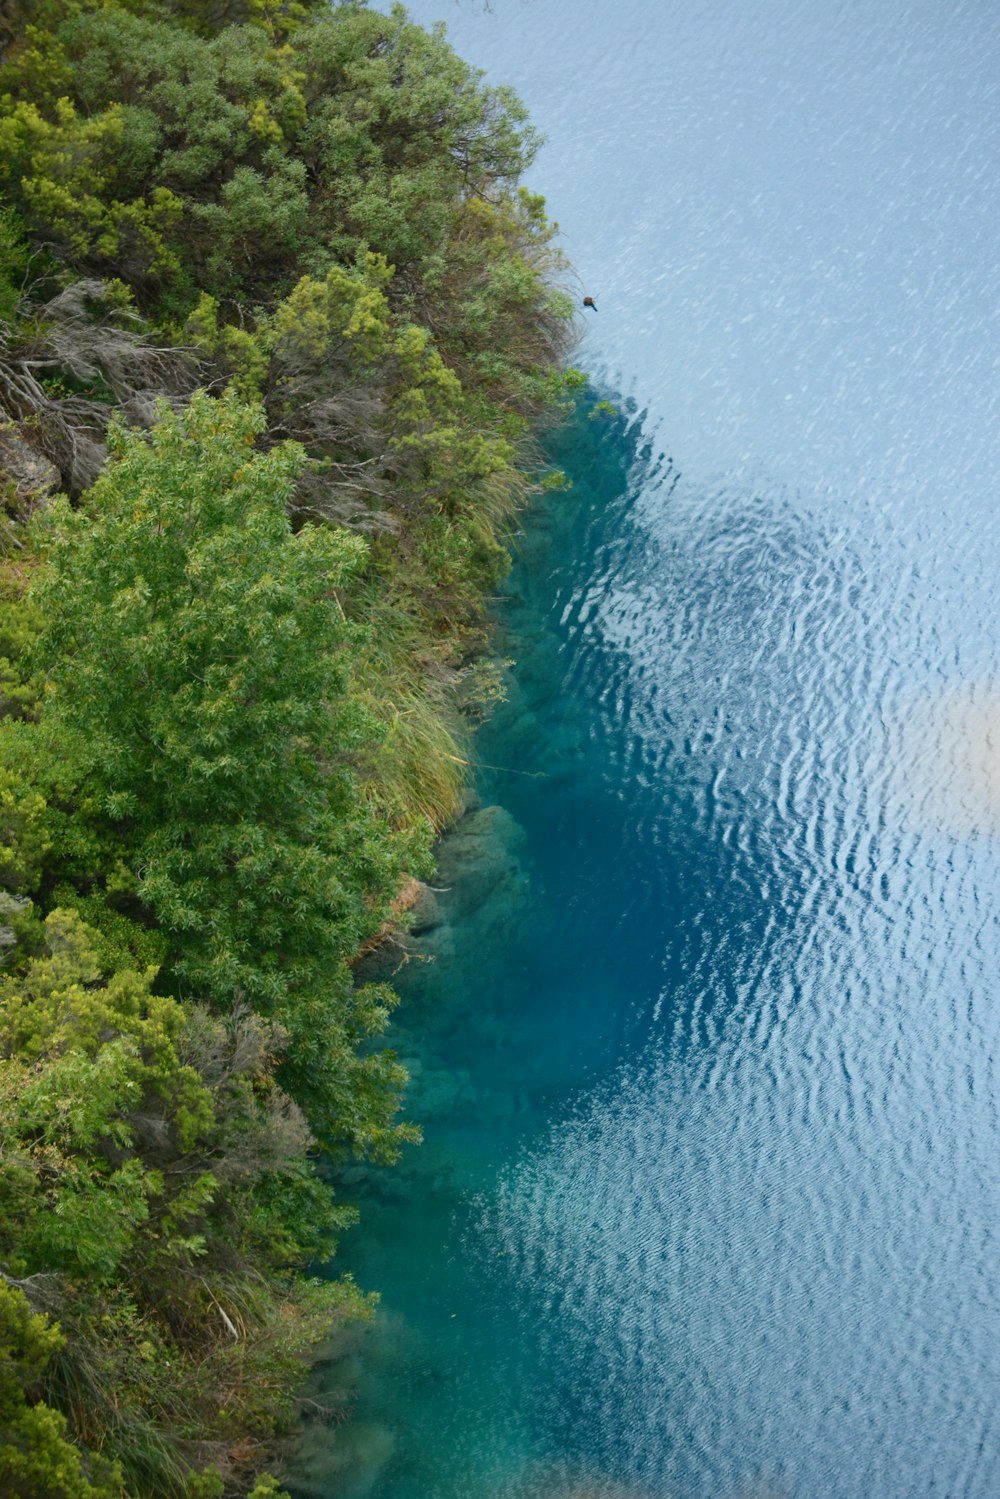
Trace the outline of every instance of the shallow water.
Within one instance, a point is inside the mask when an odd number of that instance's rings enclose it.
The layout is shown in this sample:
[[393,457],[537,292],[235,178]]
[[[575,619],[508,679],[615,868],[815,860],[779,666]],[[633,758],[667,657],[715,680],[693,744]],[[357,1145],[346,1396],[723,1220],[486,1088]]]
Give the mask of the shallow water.
[[493,0],[492,9],[419,0],[416,19],[447,18],[458,50],[519,88],[550,140],[535,171],[598,310],[579,356],[604,390],[634,398],[618,420],[582,415],[554,444],[575,485],[532,519],[502,613],[515,666],[509,700],[480,737],[480,804],[441,851],[439,916],[402,970],[398,1046],[415,1071],[410,1110],[427,1138],[396,1173],[357,1172],[349,1184],[364,1212],[344,1262],[384,1299],[373,1329],[332,1353],[320,1383],[357,1390],[357,1421],[333,1433],[314,1427],[290,1471],[298,1493],[335,1499],[989,1499],[1000,1491],[1000,1291],[995,1277],[1000,1180],[997,1097],[1000,853],[1000,692],[996,206],[1000,12],[987,3],[625,3],[585,15],[568,0]]

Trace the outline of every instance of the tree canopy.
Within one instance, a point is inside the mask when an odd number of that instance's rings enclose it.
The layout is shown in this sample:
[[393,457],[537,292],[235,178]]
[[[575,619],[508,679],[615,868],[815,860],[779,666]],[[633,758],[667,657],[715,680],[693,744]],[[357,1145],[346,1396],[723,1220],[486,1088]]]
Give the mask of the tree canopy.
[[0,1117],[0,1488],[27,1499],[198,1499],[278,1493],[264,1468],[295,1421],[303,1360],[337,1321],[368,1315],[373,1302],[345,1277],[314,1278],[355,1214],[335,1188],[343,1158],[392,1159],[417,1133],[399,1117],[406,1075],[383,1040],[396,995],[354,980],[356,954],[382,931],[404,878],[428,871],[431,840],[458,808],[489,636],[488,599],[509,563],[507,543],[519,510],[542,482],[533,430],[563,410],[582,377],[561,367],[571,336],[571,304],[554,282],[563,263],[541,199],[518,184],[539,143],[521,105],[404,14],[312,0],[6,0],[0,6]]

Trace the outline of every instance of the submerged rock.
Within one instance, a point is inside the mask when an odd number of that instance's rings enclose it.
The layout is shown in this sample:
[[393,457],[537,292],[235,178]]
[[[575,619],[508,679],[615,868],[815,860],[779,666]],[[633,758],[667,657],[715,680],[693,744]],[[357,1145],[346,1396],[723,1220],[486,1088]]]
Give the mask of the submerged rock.
[[282,1476],[283,1483],[291,1485],[299,1499],[328,1499],[333,1494],[349,1499],[365,1499],[374,1489],[394,1450],[395,1440],[392,1432],[381,1424],[353,1419],[335,1430],[318,1423],[308,1426],[297,1447],[293,1462],[289,1463]]
[[406,893],[407,904],[402,908],[408,917],[408,930],[413,935],[420,935],[440,925],[442,920],[436,895],[430,887],[422,882],[414,879],[408,882]]
[[527,893],[527,882],[519,856],[525,840],[524,830],[503,807],[492,805],[469,811],[441,841],[436,851],[437,863],[436,884],[448,890],[447,910],[449,919],[460,919],[470,907],[481,908],[488,902],[498,908],[521,904]]
[[391,903],[391,916],[362,948],[353,963],[357,984],[390,981],[401,965],[407,961],[411,948],[410,938],[419,936],[435,929],[442,921],[435,892],[420,880],[408,877]]

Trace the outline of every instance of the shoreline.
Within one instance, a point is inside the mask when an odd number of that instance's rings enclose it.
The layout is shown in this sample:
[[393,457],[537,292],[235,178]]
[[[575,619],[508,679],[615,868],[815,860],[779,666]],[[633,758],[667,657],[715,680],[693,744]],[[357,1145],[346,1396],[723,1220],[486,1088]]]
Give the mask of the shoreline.
[[38,1464],[67,1464],[87,1499],[160,1499],[190,1483],[212,1499],[263,1499],[277,1490],[264,1468],[278,1438],[294,1427],[303,1356],[336,1324],[368,1315],[371,1301],[347,1278],[311,1279],[355,1215],[315,1171],[316,1158],[392,1161],[416,1134],[398,1112],[406,1074],[381,1042],[396,998],[385,985],[356,986],[350,965],[429,867],[429,844],[460,801],[467,723],[496,696],[487,608],[510,563],[504,540],[532,497],[558,481],[534,437],[546,418],[571,409],[583,377],[566,366],[576,314],[543,200],[519,185],[540,144],[521,104],[404,16],[310,0],[229,26],[179,4],[113,0],[69,15],[45,6],[33,31],[16,5],[1,34],[0,111],[7,168],[0,224],[0,423],[4,430],[1,761],[7,1142],[19,1168],[0,1263],[9,1279],[3,1302],[27,1374],[13,1396],[17,1420],[48,1431]]

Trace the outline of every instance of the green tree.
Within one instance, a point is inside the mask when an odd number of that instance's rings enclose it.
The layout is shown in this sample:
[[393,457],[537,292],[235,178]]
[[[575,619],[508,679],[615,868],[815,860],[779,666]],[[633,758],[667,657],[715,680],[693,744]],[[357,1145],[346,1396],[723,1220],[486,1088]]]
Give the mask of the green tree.
[[0,1280],[0,1487],[6,1499],[120,1499],[120,1475],[108,1464],[97,1461],[68,1440],[65,1418],[38,1399],[32,1400],[32,1392],[37,1391],[47,1367],[64,1343],[60,1332],[43,1316],[34,1314],[23,1292]]
[[[0,1290],[20,1281],[30,1302],[0,1305],[0,1411],[14,1423],[0,1439],[0,1483],[22,1499],[105,1499],[106,1474],[86,1453],[116,1458],[133,1499],[211,1499],[248,1491],[268,1440],[293,1425],[300,1363],[334,1322],[371,1306],[348,1280],[322,1284],[302,1277],[352,1218],[311,1164],[315,1145],[390,1158],[411,1134],[395,1117],[405,1074],[378,1041],[395,999],[387,989],[354,986],[349,963],[387,915],[403,871],[421,872],[430,834],[457,810],[466,760],[463,682],[486,681],[487,596],[506,567],[508,530],[532,488],[531,424],[562,406],[577,376],[560,374],[572,306],[550,283],[562,263],[540,198],[516,187],[538,144],[521,104],[453,55],[443,36],[354,0],[0,0],[0,420],[13,441],[56,466],[71,498],[31,521],[8,484],[0,616]],[[59,1318],[60,1333],[31,1318],[33,1309]],[[1,1384],[11,1368],[26,1398]],[[265,1474],[253,1499],[277,1491]]]
[[319,526],[292,531],[285,510],[303,458],[288,444],[260,454],[252,443],[264,420],[258,410],[201,396],[182,416],[165,413],[149,441],[120,429],[114,436],[116,456],[79,511],[53,510],[47,563],[35,592],[44,621],[37,650],[49,677],[41,732],[58,735],[103,842],[105,868],[119,871],[107,895],[113,904],[133,900],[157,922],[167,941],[166,974],[178,992],[207,998],[226,1010],[243,1001],[282,1022],[292,1039],[283,1075],[323,1142],[391,1152],[397,1131],[390,1123],[403,1075],[389,1055],[358,1052],[365,1038],[386,1025],[389,998],[384,992],[354,991],[346,962],[385,915],[404,860],[418,852],[375,815],[361,787],[362,771],[377,746],[378,726],[352,685],[362,634],[345,619],[338,597],[366,556],[361,538]]
[[[70,1415],[73,1434],[88,1446],[116,1455],[137,1493],[185,1492],[192,1463],[181,1438],[217,1441],[244,1431],[268,1435],[290,1424],[300,1357],[336,1321],[368,1310],[350,1283],[316,1285],[292,1279],[308,1261],[331,1253],[333,1233],[354,1219],[350,1210],[338,1209],[308,1163],[311,1138],[300,1113],[274,1082],[274,1064],[288,1038],[245,1012],[223,1019],[151,991],[155,971],[102,973],[94,934],[75,912],[51,911],[36,955],[15,954],[15,970],[0,979],[0,1268],[57,1312],[69,1337],[54,1341],[45,1394]],[[24,1422],[62,1432],[61,1417],[25,1415]],[[15,1460],[0,1438],[0,1472]]]
[[[520,199],[513,187],[539,144],[514,93],[491,86],[450,50],[441,28],[429,33],[411,23],[400,5],[386,16],[357,3],[281,5],[255,0],[211,6],[78,0],[67,6],[44,6],[5,67],[0,86],[0,158],[7,191],[37,239],[52,242],[79,272],[117,275],[137,289],[145,307],[191,307],[200,292],[269,304],[304,272],[324,274],[332,262],[351,264],[371,249],[397,268],[396,298],[411,318],[434,308],[451,358],[462,354],[452,331],[462,316],[452,279],[468,283],[469,331],[483,341],[487,305],[493,333],[513,366],[544,352],[545,340],[532,335],[533,317],[548,329],[555,305],[541,273],[554,262],[540,199]],[[186,29],[196,16],[203,36]]]

